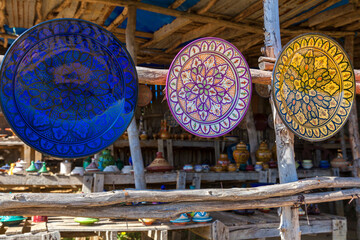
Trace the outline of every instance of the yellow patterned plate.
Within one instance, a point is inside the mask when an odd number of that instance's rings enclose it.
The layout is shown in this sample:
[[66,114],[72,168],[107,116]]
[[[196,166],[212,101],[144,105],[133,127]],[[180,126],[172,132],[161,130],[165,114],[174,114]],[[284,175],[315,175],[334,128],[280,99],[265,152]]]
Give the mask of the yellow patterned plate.
[[301,35],[290,41],[283,49],[275,65],[273,72],[273,77],[272,86],[275,105],[284,123],[299,137],[309,141],[320,141],[329,138],[338,132],[345,123],[349,115],[354,98],[355,90],[355,81],[353,68],[347,55],[343,48],[333,39],[322,34],[313,33]]

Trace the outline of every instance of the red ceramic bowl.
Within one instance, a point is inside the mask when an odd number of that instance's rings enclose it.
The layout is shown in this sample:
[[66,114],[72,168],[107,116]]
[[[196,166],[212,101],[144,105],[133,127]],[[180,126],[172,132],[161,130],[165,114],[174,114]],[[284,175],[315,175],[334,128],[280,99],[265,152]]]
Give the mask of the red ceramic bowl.
[[36,222],[34,223],[39,222],[47,222],[48,218],[47,216],[33,216],[32,218],[32,222]]

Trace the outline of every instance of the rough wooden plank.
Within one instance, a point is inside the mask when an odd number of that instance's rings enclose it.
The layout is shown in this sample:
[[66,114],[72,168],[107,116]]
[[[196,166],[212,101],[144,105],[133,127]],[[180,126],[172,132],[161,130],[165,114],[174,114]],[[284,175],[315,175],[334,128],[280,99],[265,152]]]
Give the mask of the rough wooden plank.
[[173,149],[172,139],[169,139],[167,140],[166,141],[167,156],[167,160],[171,166],[174,166],[174,162]]
[[0,175],[0,184],[3,186],[30,186],[34,185],[39,186],[80,186],[82,185],[82,177],[78,176],[50,175],[49,176],[43,175],[33,175],[27,174],[29,175]]
[[114,19],[112,23],[108,26],[105,28],[109,31],[113,31],[112,30],[117,27],[127,18],[128,14],[128,7],[124,7],[124,8],[121,14]]
[[21,223],[17,226],[9,226],[6,231],[5,234],[5,235],[10,236],[8,235],[13,235],[22,234],[23,232],[23,231],[25,224],[23,221],[22,223]]
[[346,240],[347,238],[347,221],[345,220],[341,220],[335,219],[333,220],[332,221],[332,239],[335,240]]
[[195,173],[192,181],[192,185],[195,186],[195,189],[200,189],[201,187],[201,179],[202,173]]
[[167,15],[178,17],[184,17],[189,19],[193,21],[204,23],[210,23],[219,24],[223,26],[227,26],[229,28],[261,34],[263,32],[261,26],[255,26],[252,24],[236,23],[229,21],[215,18],[203,15],[201,15],[189,12],[180,11],[173,9],[166,8],[162,7],[133,0],[83,0],[87,2],[100,3],[117,6],[122,6],[133,5],[140,9],[141,9]]
[[186,187],[186,172],[184,171],[177,171],[176,189],[180,189],[178,190],[185,189]]
[[46,19],[46,20],[50,20],[51,19],[56,18],[57,15],[71,4],[71,0],[63,0],[59,5],[54,8],[47,14]]
[[250,16],[256,12],[261,10],[263,8],[262,1],[255,1],[255,2],[246,8],[242,11],[236,16],[232,19],[237,22],[238,22]]
[[86,175],[83,177],[82,192],[84,193],[88,193],[92,192],[92,189],[94,177],[91,175]]
[[99,174],[95,173],[94,176],[94,188],[93,192],[103,192],[104,190],[104,174]]
[[[41,205],[41,207],[24,207],[25,204],[15,207],[3,205],[0,211],[0,215],[36,215],[57,216],[98,217],[135,219],[142,218],[147,218],[166,219],[175,217],[184,212],[201,211],[226,211],[236,209],[276,208],[275,207],[283,206],[290,207],[299,202],[298,196],[281,197],[258,200],[236,201],[213,201],[191,202],[183,202],[155,205],[125,206],[114,205],[90,207],[89,204],[83,205],[78,205],[78,207],[70,207],[72,199],[68,200],[66,204],[54,203],[55,207],[48,208]],[[323,202],[335,201],[354,198],[353,196],[360,193],[360,189],[348,189],[350,190],[304,194],[307,204]],[[95,203],[95,201],[88,201],[90,202]]]
[[158,152],[160,152],[164,153],[164,141],[165,140],[161,139],[156,140],[158,141]]
[[284,27],[288,27],[293,24],[300,22],[322,11],[326,9],[331,6],[337,2],[341,1],[339,0],[328,0],[330,1],[326,1],[304,13],[301,14],[289,20],[288,20],[281,24],[283,28]]
[[37,233],[42,232],[46,232],[47,230],[46,222],[40,222],[38,223],[33,223],[31,224],[31,228],[30,232],[34,234]]
[[164,39],[168,37],[175,32],[185,26],[191,23],[192,21],[186,18],[182,18],[181,17],[177,18],[172,22],[166,25],[165,25],[158,30],[154,32],[154,38],[149,41],[141,46],[142,47],[148,47],[154,44],[159,42]]
[[338,17],[344,14],[346,14],[350,13],[355,10],[355,6],[352,4],[348,4],[332,9],[319,13],[312,17],[307,21],[309,27],[313,27],[313,26],[317,25],[326,21],[330,21],[330,20]]
[[169,7],[169,8],[174,9],[175,9],[182,5],[186,0],[175,0]]
[[[221,222],[219,220],[215,220],[212,224],[212,239],[217,240],[228,240],[230,239],[229,232],[228,228]],[[233,239],[235,238],[230,238]]]

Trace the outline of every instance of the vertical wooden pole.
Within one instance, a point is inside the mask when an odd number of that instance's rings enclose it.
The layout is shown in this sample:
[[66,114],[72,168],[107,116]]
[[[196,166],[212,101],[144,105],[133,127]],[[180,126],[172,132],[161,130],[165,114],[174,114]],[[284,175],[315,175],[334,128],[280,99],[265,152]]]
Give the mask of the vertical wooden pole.
[[[360,159],[360,140],[359,133],[358,120],[356,104],[356,95],[354,95],[354,100],[351,112],[350,113],[348,122],[350,143],[352,152],[353,162],[353,177],[359,177]],[[349,56],[351,62],[353,62],[354,40],[354,36],[346,36],[345,39],[345,47],[344,45],[345,50]],[[360,203],[359,199],[356,199],[356,208],[355,206],[357,221],[357,239],[360,239]]]
[[[297,181],[297,176],[294,158],[294,136],[287,128],[282,121],[276,110],[272,97],[271,96],[270,101],[274,118],[274,126],[276,138],[277,154],[279,174],[280,183],[284,183],[288,182]],[[263,0],[264,16],[265,40],[265,48],[273,48],[274,56],[268,56],[271,57],[277,57],[281,50],[280,26],[279,21],[278,0]],[[301,239],[301,236],[299,224],[298,209],[289,207],[281,207],[280,232],[281,239],[287,239],[297,240]],[[264,52],[270,52],[269,50]]]
[[257,150],[259,146],[259,142],[257,136],[254,119],[253,114],[253,112],[251,104],[250,104],[244,120],[246,121],[247,131],[249,140],[250,150],[250,155],[253,166],[256,162],[256,150]]
[[[136,124],[135,116],[131,122],[128,128],[127,128],[129,140],[130,150],[133,163],[135,185],[136,189],[146,189],[146,184],[145,180],[144,167],[142,155],[140,145],[138,130]],[[136,50],[135,41],[136,19],[136,7],[129,4],[128,9],[128,15],[126,31],[126,46],[128,51],[132,57],[136,66]]]

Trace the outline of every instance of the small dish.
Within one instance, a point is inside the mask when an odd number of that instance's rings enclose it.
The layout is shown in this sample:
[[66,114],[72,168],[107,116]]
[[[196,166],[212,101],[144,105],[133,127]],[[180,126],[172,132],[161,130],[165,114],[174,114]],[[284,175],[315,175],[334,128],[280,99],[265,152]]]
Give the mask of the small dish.
[[99,221],[99,219],[97,218],[92,218],[80,217],[76,217],[78,218],[74,218],[74,221],[78,223],[80,223],[80,225],[90,225],[94,224],[94,223]]

